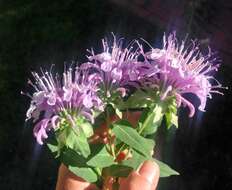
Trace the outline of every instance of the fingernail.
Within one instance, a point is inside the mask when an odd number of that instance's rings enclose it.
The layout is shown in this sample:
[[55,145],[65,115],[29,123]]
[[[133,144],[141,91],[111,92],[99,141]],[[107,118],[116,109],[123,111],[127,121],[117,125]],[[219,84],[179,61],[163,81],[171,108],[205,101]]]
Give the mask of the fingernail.
[[141,176],[142,176],[151,184],[153,184],[155,179],[159,176],[159,169],[156,163],[155,163],[151,161],[146,161],[139,167],[138,172]]
[[140,169],[144,163],[141,163],[138,167],[136,171],[139,173]]

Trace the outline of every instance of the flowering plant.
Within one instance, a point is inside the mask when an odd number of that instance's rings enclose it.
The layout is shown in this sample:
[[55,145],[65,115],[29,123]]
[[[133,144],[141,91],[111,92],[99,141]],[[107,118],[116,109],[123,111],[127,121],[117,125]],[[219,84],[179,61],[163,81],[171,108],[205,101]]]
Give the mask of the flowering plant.
[[[151,160],[155,144],[154,137],[163,120],[167,128],[173,125],[178,127],[177,109],[182,105],[189,108],[189,118],[195,114],[195,108],[191,101],[186,99],[183,95],[189,93],[196,95],[200,101],[199,110],[204,112],[207,98],[211,98],[212,93],[223,94],[217,90],[224,87],[212,76],[212,72],[218,69],[217,59],[210,49],[207,55],[202,55],[196,40],[192,42],[187,48],[184,41],[179,45],[174,32],[169,35],[163,37],[163,45],[162,49],[152,48],[145,53],[142,43],[136,40],[132,41],[127,48],[123,48],[123,39],[117,41],[114,35],[112,44],[106,40],[102,40],[103,50],[100,54],[88,49],[88,61],[75,68],[71,67],[65,69],[61,80],[58,74],[54,75],[50,72],[32,73],[34,80],[28,82],[36,91],[31,96],[31,104],[26,115],[26,120],[33,119],[35,126],[33,131],[37,141],[40,144],[46,143],[56,158],[66,165],[70,171],[89,182],[93,182],[99,185],[103,184],[109,177],[113,178],[113,183],[117,184],[117,177],[126,177],[131,171],[136,169],[144,160]],[[166,177],[172,175],[178,175],[178,173],[163,162],[156,160],[160,168],[160,177]],[[131,119],[131,115],[138,118]]]

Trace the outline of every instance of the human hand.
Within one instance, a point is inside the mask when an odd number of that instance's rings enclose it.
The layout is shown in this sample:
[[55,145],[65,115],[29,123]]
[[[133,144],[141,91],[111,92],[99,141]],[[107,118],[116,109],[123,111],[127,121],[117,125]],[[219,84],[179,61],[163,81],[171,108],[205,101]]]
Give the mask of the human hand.
[[[120,190],[135,190],[143,188],[143,190],[154,190],[157,185],[159,177],[159,166],[155,163],[150,161],[146,161],[140,168],[139,170],[131,173],[126,179],[121,178],[119,181],[120,186]],[[96,186],[85,181],[68,170],[66,166],[62,164],[59,169],[59,173],[57,183],[56,190],[100,190]],[[90,143],[107,143],[108,139],[108,126],[106,126],[106,123],[103,123],[100,128],[95,131],[95,135],[90,139]],[[140,112],[124,112],[122,118],[127,120],[134,126],[135,126],[141,114]],[[112,190],[112,184],[109,177],[109,180],[105,182],[103,190]],[[111,123],[120,119],[115,115],[110,118]]]
[[160,174],[159,167],[155,162],[149,161],[145,161],[138,170],[131,173],[126,179],[122,179],[120,182],[120,186],[119,190],[142,190],[140,189],[147,190],[155,190],[157,186]]
[[[122,178],[118,181],[120,185],[119,190],[141,190],[141,188],[144,190],[155,190],[157,186],[159,178],[159,168],[157,164],[151,161],[145,161],[137,171],[133,171],[127,178]],[[100,190],[95,185],[85,181],[79,177],[78,177],[68,170],[67,167],[62,164],[59,170],[58,180],[57,183],[56,190]],[[106,188],[102,190],[112,190],[112,186],[108,184],[104,184]]]

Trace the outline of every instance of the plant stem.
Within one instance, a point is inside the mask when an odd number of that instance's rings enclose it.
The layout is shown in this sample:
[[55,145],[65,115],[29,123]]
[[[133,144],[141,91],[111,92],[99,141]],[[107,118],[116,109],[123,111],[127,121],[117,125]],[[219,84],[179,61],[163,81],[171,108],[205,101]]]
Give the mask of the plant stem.
[[[115,150],[112,138],[111,133],[108,133],[108,137],[110,146],[110,150],[112,155],[114,158],[115,159],[116,158],[115,154]],[[110,119],[108,107],[106,109],[106,124],[109,131],[111,130],[109,128],[110,124]]]

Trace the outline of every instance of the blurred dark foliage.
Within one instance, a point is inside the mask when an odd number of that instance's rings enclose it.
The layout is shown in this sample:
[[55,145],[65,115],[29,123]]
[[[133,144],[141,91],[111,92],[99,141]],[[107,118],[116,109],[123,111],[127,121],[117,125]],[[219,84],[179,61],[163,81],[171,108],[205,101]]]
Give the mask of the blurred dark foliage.
[[[232,30],[230,24],[232,17],[232,6],[230,1],[208,0],[186,1],[182,0],[168,1],[147,1],[134,0],[127,4],[123,1],[87,0],[58,0],[54,1],[36,0],[1,0],[0,5],[0,156],[0,190],[54,189],[57,175],[58,162],[54,160],[45,146],[41,147],[37,145],[32,135],[32,128],[30,123],[24,124],[25,113],[29,105],[29,99],[20,95],[20,90],[27,91],[27,80],[32,70],[38,71],[40,67],[49,69],[51,64],[55,64],[55,71],[63,69],[64,62],[81,62],[85,60],[86,49],[91,47],[100,48],[100,39],[106,36],[110,36],[110,32],[114,32],[118,36],[125,36],[128,42],[132,39],[142,37],[151,43],[158,42],[164,31],[177,30],[182,37],[186,34],[200,38],[203,45],[207,45],[210,38],[212,47],[218,51],[223,60],[223,63],[217,77],[227,86],[232,87],[231,44],[231,35]],[[168,156],[164,154],[164,158],[171,166],[179,171],[182,175],[161,180],[160,189],[196,190],[219,189],[227,190],[232,189],[232,185],[231,124],[231,117],[230,108],[232,104],[231,90],[227,90],[224,97],[215,95],[213,100],[208,103],[206,113],[199,113],[189,121],[185,109],[180,111],[180,127],[169,140],[172,144]]]

